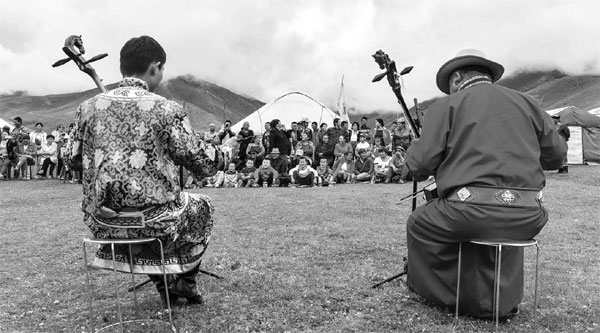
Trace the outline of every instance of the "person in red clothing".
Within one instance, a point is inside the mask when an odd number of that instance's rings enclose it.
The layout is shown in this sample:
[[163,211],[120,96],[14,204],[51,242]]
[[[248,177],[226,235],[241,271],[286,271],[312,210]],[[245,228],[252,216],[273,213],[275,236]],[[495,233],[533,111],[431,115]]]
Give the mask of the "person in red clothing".
[[[428,109],[420,139],[413,141],[407,152],[406,163],[416,180],[424,180],[433,175],[436,180],[439,197],[416,209],[410,216],[407,223],[408,273],[408,286],[426,299],[443,306],[454,307],[456,298],[457,268],[459,243],[475,239],[499,239],[526,240],[536,236],[548,220],[548,214],[542,203],[541,191],[545,185],[544,170],[561,168],[566,145],[559,136],[550,116],[540,109],[533,98],[525,94],[494,84],[503,74],[503,66],[488,59],[479,50],[465,50],[441,66],[436,79],[438,88],[449,96],[440,99]],[[461,290],[459,306],[461,313],[479,317],[491,317],[492,309],[494,262],[494,248],[463,243],[461,285],[472,286]],[[523,248],[509,248],[502,253],[502,270],[499,315],[504,316],[516,310],[523,294]]]

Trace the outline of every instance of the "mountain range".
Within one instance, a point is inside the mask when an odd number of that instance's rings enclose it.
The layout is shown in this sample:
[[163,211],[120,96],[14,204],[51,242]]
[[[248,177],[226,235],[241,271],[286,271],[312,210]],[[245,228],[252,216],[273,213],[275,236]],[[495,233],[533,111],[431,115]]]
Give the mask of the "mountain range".
[[[183,105],[190,118],[195,129],[203,131],[207,129],[209,123],[214,122],[218,126],[226,119],[231,120],[234,124],[265,104],[257,99],[239,94],[218,85],[188,75],[184,75],[167,80],[160,85],[156,92],[161,95],[177,101]],[[600,75],[584,75],[572,76],[557,70],[549,71],[527,71],[517,73],[500,80],[498,84],[529,94],[538,100],[543,110],[547,110],[567,106],[573,106],[585,110],[600,107]],[[23,117],[24,125],[31,128],[38,121],[44,123],[46,131],[51,131],[59,124],[67,124],[73,121],[77,105],[98,93],[96,88],[88,91],[42,96],[31,96],[23,91],[0,95],[0,117],[10,122],[15,116]],[[397,118],[401,110],[399,105],[397,110],[362,110],[350,109],[350,121],[357,121],[364,115],[370,119],[382,118],[387,125]],[[418,102],[418,107],[426,113],[427,107],[440,97]],[[114,89],[117,83],[107,85],[107,89]],[[391,91],[390,98],[395,98]],[[415,112],[413,106],[410,111]]]

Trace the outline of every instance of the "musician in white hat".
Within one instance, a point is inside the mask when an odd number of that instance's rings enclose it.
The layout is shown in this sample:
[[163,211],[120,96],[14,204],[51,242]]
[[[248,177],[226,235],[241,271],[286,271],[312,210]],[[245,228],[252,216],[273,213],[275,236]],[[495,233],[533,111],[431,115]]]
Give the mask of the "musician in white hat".
[[[408,286],[427,299],[450,308],[455,306],[459,242],[477,239],[499,239],[526,240],[536,236],[548,220],[548,214],[541,201],[541,191],[545,184],[544,169],[560,169],[566,146],[559,136],[550,117],[540,109],[534,99],[522,93],[494,84],[504,73],[503,65],[486,58],[479,50],[464,50],[441,66],[436,77],[437,87],[448,96],[437,101],[426,113],[421,138],[413,142],[407,152],[406,163],[413,175],[420,181],[435,175],[439,197],[416,209],[407,221]],[[461,289],[460,313],[481,317],[491,317],[494,258],[493,248],[463,245],[461,285],[470,287]],[[523,249],[510,248],[503,251],[499,315],[504,316],[516,310],[523,294]]]

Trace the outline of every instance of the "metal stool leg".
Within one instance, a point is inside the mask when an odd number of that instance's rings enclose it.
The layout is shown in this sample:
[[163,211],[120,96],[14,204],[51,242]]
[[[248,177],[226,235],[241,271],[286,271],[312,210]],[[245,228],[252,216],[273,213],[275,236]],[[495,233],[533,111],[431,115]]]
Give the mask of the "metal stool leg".
[[[135,275],[133,271],[133,259],[132,255],[131,244],[129,244],[128,247],[129,253],[129,257],[130,273],[132,282],[132,286],[136,286],[134,275]],[[133,296],[134,302],[134,306],[136,318],[139,318],[138,304],[136,291],[134,290]]]
[[86,243],[84,239],[83,245],[84,263],[86,270],[86,285],[88,292],[88,304],[89,316],[90,332],[93,332],[93,301],[92,303],[93,295],[93,291],[91,287],[89,273],[89,268],[87,258]]
[[537,306],[537,302],[538,282],[538,278],[539,258],[539,246],[537,242],[535,243],[536,249],[536,265],[535,280],[534,299],[534,327],[536,324]]
[[458,270],[457,277],[457,284],[456,295],[455,316],[455,325],[458,325],[459,320],[458,316],[459,312],[459,304],[460,284],[461,271],[462,257],[462,242],[460,242],[459,245],[458,259],[458,263],[457,272]]
[[496,257],[497,262],[496,267],[497,265],[497,274],[495,278],[495,285],[496,289],[495,294],[495,306],[496,326],[496,332],[497,332],[499,324],[499,306],[500,288],[500,284],[501,270],[502,250],[502,246],[500,243],[497,248],[497,259]]
[[[118,309],[119,321],[120,331],[123,332],[123,327],[122,310],[120,301],[120,297],[119,288],[115,286],[115,292],[117,300]],[[118,277],[116,267],[115,252],[115,248],[114,243],[111,243],[112,262],[113,266],[113,275],[115,280],[116,286],[118,283]]]
[[155,239],[159,242],[161,253],[161,265],[163,277],[163,281],[165,286],[165,291],[167,303],[167,307],[169,318],[170,325],[172,330],[175,331],[175,328],[173,323],[171,307],[167,281],[166,266],[165,268],[166,263],[164,257],[164,251],[162,241],[159,239]]

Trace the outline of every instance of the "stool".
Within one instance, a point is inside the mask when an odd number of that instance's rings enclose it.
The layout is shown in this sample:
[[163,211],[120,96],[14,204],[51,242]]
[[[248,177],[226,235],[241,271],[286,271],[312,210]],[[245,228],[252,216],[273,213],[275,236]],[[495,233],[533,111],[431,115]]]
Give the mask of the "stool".
[[[113,274],[116,280],[115,244],[120,245],[128,245],[130,270],[133,288],[134,302],[136,317],[139,317],[134,274],[131,266],[133,262],[133,258],[131,249],[131,245],[154,242],[158,242],[160,246],[161,259],[163,280],[165,284],[165,288],[167,288],[167,275],[165,267],[164,251],[162,241],[156,238],[126,239],[111,239],[83,238],[83,245],[84,262],[86,269],[86,285],[88,290],[89,296],[90,326],[94,320],[92,319],[93,309],[92,303],[93,293],[90,285],[89,272],[89,267],[94,264],[88,264],[86,248],[86,244],[111,245],[112,263]],[[119,324],[113,324],[100,328],[99,331],[118,325],[121,332],[123,332],[123,324],[139,322],[146,322],[157,321],[154,319],[142,319],[123,321],[120,298],[119,288],[116,286],[115,291],[117,304],[118,308]],[[170,328],[174,333],[176,330],[173,321],[171,309],[171,305],[168,292],[166,292],[167,308],[169,319]],[[166,322],[159,320],[161,322],[166,324]]]
[[[494,295],[493,299],[494,301],[492,315],[492,319],[495,317],[496,332],[498,330],[499,320],[499,308],[500,286],[502,252],[502,247],[529,247],[535,245],[536,247],[536,260],[535,279],[534,302],[534,326],[536,321],[537,303],[538,276],[539,260],[539,244],[534,238],[529,240],[522,241],[514,240],[471,240],[470,243],[487,246],[495,247],[496,251],[495,258]],[[458,272],[456,298],[456,308],[455,319],[458,323],[459,303],[460,279],[461,273],[462,249],[462,242],[459,243],[458,264]]]

